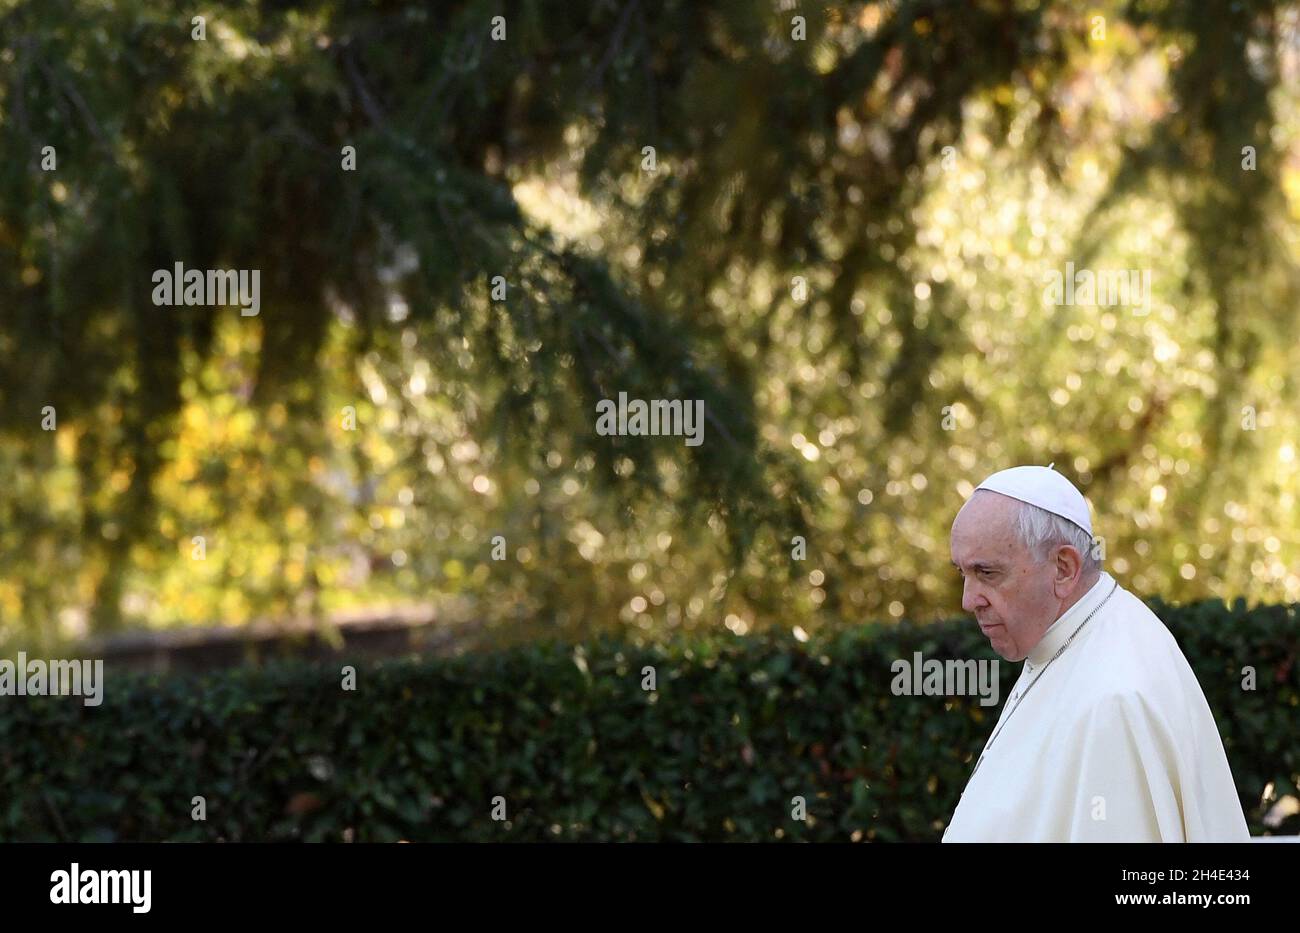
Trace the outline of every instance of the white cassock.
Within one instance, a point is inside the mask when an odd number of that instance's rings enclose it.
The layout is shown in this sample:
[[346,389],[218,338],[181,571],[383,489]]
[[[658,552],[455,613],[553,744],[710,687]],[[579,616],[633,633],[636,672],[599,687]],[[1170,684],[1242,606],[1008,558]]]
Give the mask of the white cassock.
[[[1249,835],[1217,727],[1196,677],[1165,625],[1138,599],[1103,571],[1097,583],[1050,627],[1028,658],[942,838],[946,842],[1246,842]],[[1085,619],[1101,606],[1054,662],[1044,667]]]

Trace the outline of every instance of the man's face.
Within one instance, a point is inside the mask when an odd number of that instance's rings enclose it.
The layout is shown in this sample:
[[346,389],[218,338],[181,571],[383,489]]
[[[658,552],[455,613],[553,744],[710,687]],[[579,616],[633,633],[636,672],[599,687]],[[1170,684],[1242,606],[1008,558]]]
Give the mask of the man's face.
[[1019,502],[1000,494],[980,489],[965,503],[953,523],[950,539],[951,560],[964,576],[962,608],[976,616],[981,629],[996,652],[1008,661],[1022,661],[1038,643],[1055,618],[1061,603],[1054,591],[1054,573],[1052,560],[1037,561],[1019,540],[1013,526]]

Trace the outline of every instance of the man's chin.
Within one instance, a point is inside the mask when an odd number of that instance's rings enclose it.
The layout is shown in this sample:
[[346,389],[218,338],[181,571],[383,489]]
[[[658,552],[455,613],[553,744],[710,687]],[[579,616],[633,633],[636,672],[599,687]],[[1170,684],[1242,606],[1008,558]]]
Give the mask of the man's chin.
[[1022,661],[1027,657],[1027,653],[1023,653],[1004,645],[1000,646],[998,643],[991,641],[990,645],[995,652],[1004,660],[1010,663],[1016,663]]

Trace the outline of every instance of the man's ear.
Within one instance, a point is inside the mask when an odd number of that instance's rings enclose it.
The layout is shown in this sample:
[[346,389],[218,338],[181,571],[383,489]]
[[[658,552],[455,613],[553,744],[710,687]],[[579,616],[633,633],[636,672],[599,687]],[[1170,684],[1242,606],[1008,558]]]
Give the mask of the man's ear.
[[1062,545],[1057,550],[1055,561],[1054,592],[1057,597],[1061,598],[1070,593],[1074,588],[1082,574],[1083,561],[1080,552],[1071,545]]

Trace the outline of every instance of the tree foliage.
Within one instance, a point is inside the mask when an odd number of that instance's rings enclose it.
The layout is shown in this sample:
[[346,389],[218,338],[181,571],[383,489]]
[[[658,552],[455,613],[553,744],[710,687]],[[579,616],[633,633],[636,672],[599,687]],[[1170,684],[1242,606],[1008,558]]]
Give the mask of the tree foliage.
[[[230,2],[211,6],[198,41],[191,7],[178,3],[5,0],[0,9],[0,468],[0,626],[29,640],[136,619],[173,623],[332,607],[359,599],[473,595],[491,613],[548,624],[747,627],[934,612],[956,602],[945,555],[947,522],[975,481],[1012,462],[1055,462],[1091,495],[1114,568],[1149,593],[1300,598],[1295,502],[1297,243],[1296,4],[1262,0],[1108,3],[847,3],[809,11],[737,0],[567,3]],[[623,391],[635,398],[704,398],[707,442],[595,435],[594,403]],[[153,305],[151,273],[180,261],[188,268],[260,269],[263,309]],[[1150,309],[1044,305],[1043,272],[1066,265],[1151,270]],[[508,541],[508,561],[488,560],[492,534]],[[790,559],[793,536],[807,539],[808,561]]]

